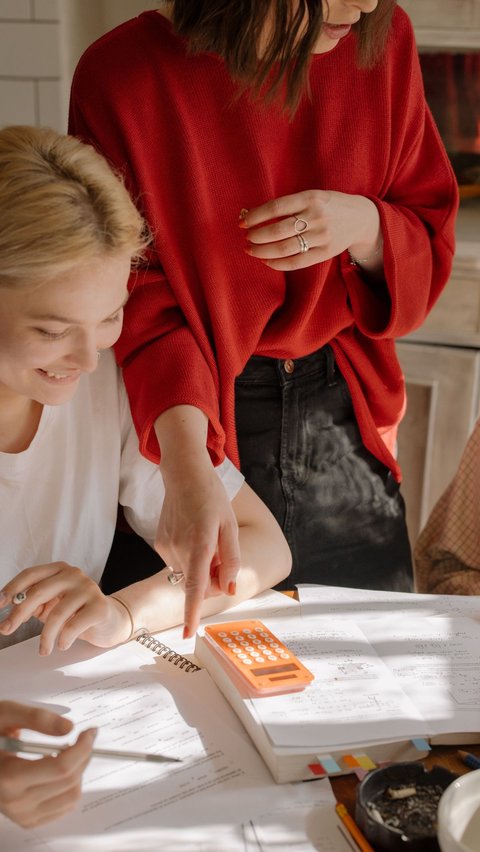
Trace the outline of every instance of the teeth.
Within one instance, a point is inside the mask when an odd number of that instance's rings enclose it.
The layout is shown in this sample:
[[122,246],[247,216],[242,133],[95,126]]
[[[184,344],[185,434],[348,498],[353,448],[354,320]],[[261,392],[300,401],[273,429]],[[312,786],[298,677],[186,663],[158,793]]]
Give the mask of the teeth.
[[59,379],[65,378],[67,374],[58,374],[48,371],[46,371],[47,376],[50,377],[54,378]]

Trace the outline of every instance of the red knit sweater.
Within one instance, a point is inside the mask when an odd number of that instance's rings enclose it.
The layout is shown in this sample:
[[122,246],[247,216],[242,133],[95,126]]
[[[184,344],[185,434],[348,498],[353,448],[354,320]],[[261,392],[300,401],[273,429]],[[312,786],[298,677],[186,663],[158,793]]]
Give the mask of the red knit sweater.
[[[385,60],[373,70],[358,70],[355,59],[356,36],[352,33],[328,53],[312,56],[311,99],[305,97],[292,122],[274,105],[267,107],[238,94],[220,59],[213,54],[189,55],[163,15],[149,11],[111,31],[89,48],[80,61],[73,81],[70,131],[94,143],[125,175],[127,184],[155,234],[148,270],[133,277],[123,333],[115,351],[124,373],[143,454],[158,459],[158,446],[152,426],[159,413],[181,402],[201,408],[209,417],[209,450],[216,463],[227,453],[237,461],[234,413],[234,380],[254,353],[283,359],[305,356],[330,341],[349,388],[365,445],[400,477],[400,472],[381,435],[397,425],[404,411],[404,383],[393,341],[420,326],[448,279],[454,247],[454,220],[457,202],[456,181],[424,100],[419,65],[410,20],[398,7]],[[336,190],[370,197],[379,209],[384,237],[385,285],[376,293],[350,263],[346,252],[330,261],[290,273],[275,272],[244,253],[245,234],[238,226],[239,211],[280,196],[314,188]]]

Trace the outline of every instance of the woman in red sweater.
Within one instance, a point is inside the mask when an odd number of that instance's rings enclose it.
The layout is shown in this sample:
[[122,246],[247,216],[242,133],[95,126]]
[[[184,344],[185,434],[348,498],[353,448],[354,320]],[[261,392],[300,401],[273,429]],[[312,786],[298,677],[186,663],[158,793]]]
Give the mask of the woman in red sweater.
[[72,90],[70,130],[93,143],[121,170],[153,231],[154,243],[142,280],[138,277],[126,310],[124,331],[117,347],[143,454],[160,462],[167,492],[158,532],[157,549],[186,579],[185,634],[194,631],[202,598],[219,588],[232,593],[239,561],[237,535],[231,508],[213,469],[227,452],[280,521],[292,549],[294,565],[288,584],[314,582],[376,588],[411,589],[412,568],[394,448],[397,427],[405,408],[404,380],[395,353],[395,339],[420,326],[448,279],[453,253],[457,192],[453,173],[426,104],[411,22],[393,0],[255,0],[171,0],[108,33],[88,49],[77,67]]

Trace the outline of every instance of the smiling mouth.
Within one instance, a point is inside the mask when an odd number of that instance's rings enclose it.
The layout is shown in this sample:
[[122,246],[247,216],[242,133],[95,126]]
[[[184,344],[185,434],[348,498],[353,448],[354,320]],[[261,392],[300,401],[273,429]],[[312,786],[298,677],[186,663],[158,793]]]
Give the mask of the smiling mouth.
[[67,384],[76,381],[80,376],[82,372],[78,371],[67,373],[59,373],[49,370],[45,370],[38,368],[36,372],[42,376],[42,377],[47,379],[54,383],[62,383]]

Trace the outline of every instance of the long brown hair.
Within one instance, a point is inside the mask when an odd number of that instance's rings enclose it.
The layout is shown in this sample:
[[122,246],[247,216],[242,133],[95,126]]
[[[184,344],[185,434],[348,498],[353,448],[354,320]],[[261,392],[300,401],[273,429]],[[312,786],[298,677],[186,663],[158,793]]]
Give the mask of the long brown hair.
[[[285,83],[284,105],[288,112],[293,113],[307,85],[309,63],[312,51],[319,36],[323,20],[322,3],[318,0],[299,0],[294,4],[289,0],[168,0],[172,8],[172,25],[177,34],[188,39],[191,52],[214,52],[223,58],[232,77],[257,96],[261,94],[270,100],[277,96]],[[355,28],[358,38],[358,67],[371,68],[381,57],[388,34],[396,0],[379,0],[377,8],[369,14],[363,14]],[[271,27],[271,34],[267,45],[259,49],[267,19]]]

